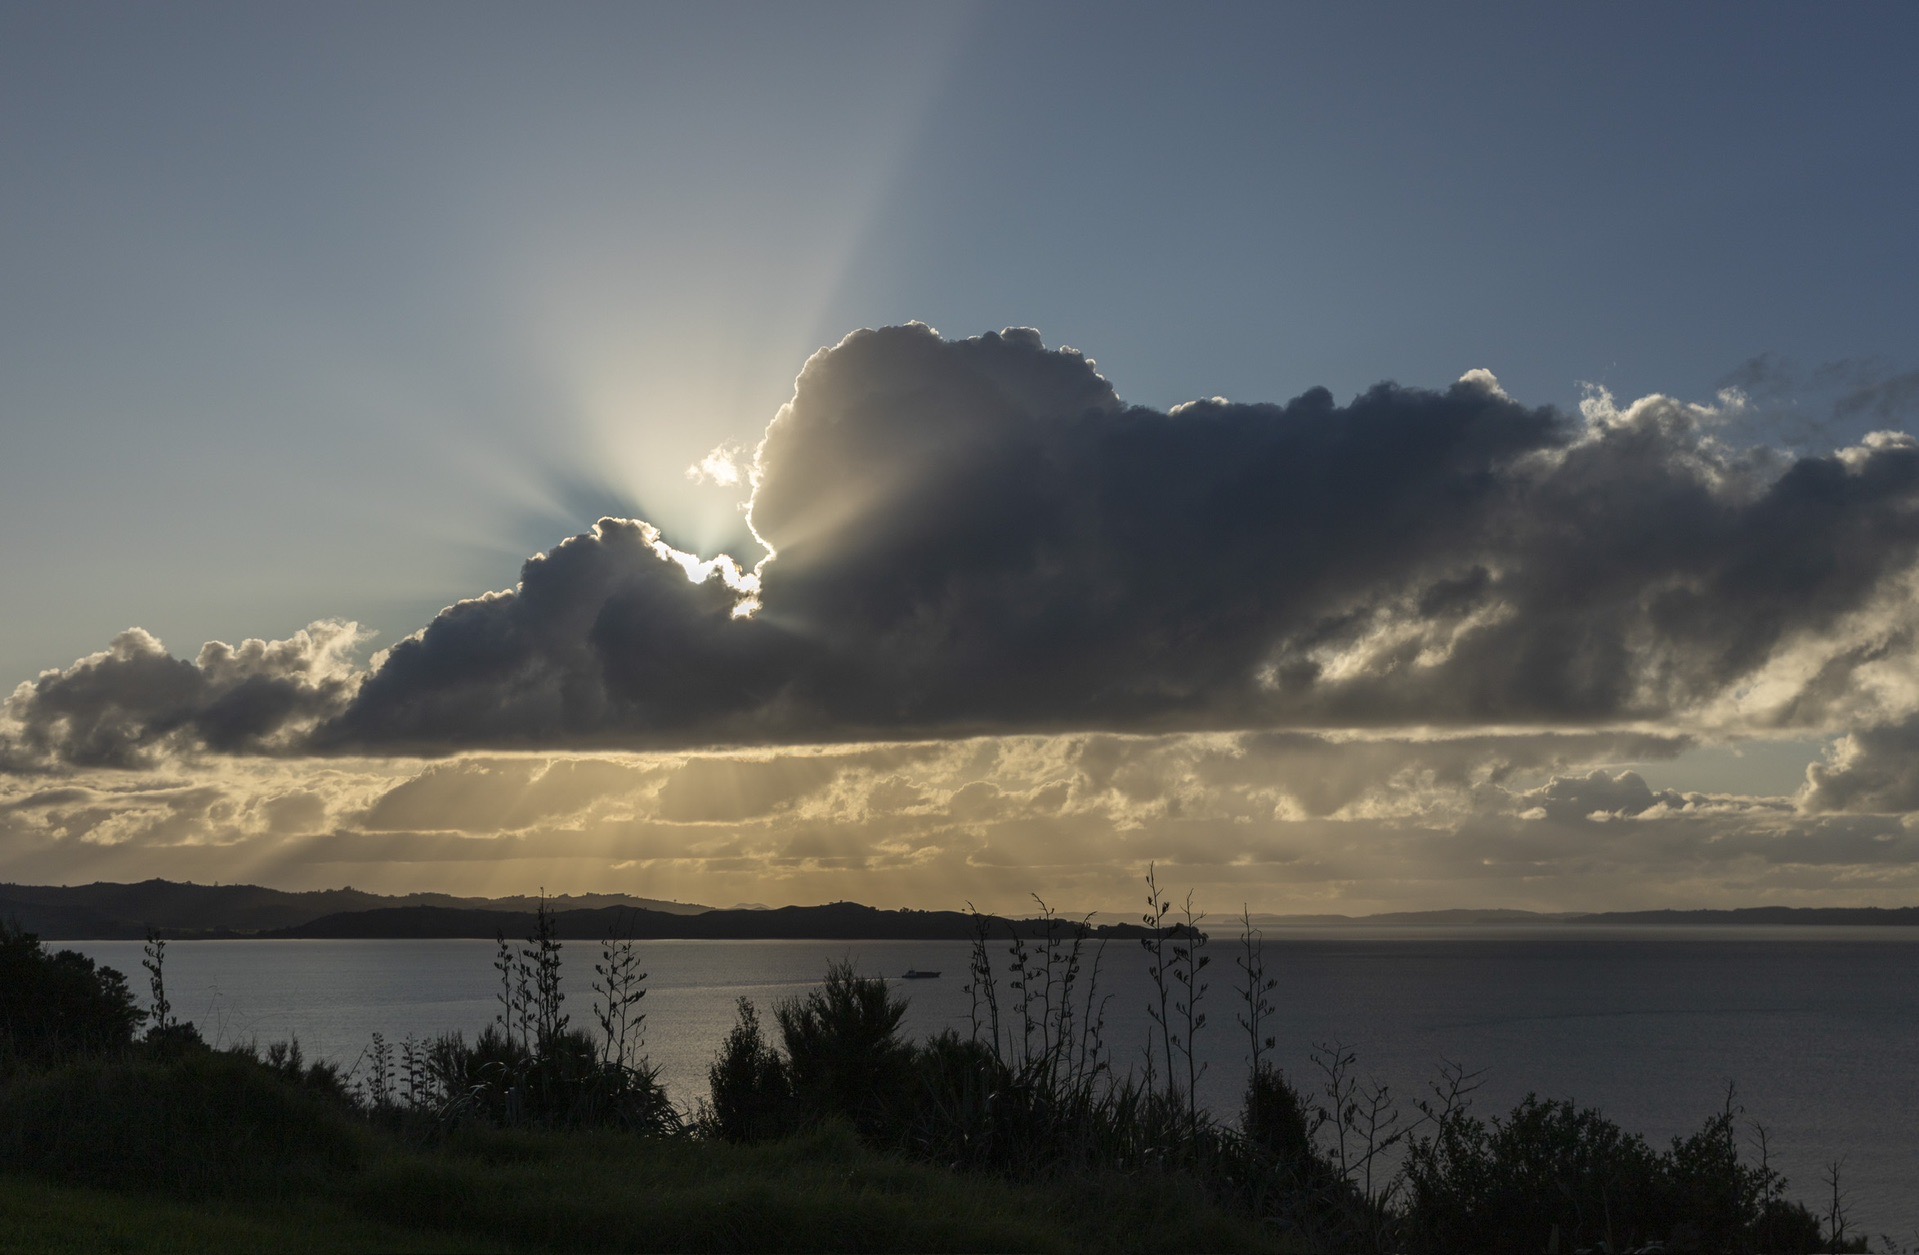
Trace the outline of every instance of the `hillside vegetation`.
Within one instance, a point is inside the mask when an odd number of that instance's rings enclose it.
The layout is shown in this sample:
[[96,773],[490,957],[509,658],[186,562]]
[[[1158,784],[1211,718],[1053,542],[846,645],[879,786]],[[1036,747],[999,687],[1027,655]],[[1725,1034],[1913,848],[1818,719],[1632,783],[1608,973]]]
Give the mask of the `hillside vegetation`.
[[[148,1006],[140,1009],[121,974],[13,928],[0,929],[0,1195],[12,1221],[0,1249],[603,1250],[1263,1250],[1309,1252],[1802,1252],[1863,1249],[1836,1208],[1821,1218],[1788,1197],[1783,1179],[1742,1152],[1738,1110],[1730,1100],[1691,1136],[1656,1148],[1593,1111],[1532,1097],[1502,1116],[1473,1111],[1473,1077],[1451,1071],[1410,1108],[1362,1082],[1351,1054],[1330,1050],[1288,1072],[1273,1057],[1267,948],[1248,923],[1235,947],[1210,941],[1190,907],[1178,920],[1152,880],[1138,943],[1154,986],[1143,1068],[1116,1069],[1104,1033],[1106,946],[1042,908],[1035,937],[974,917],[970,1032],[911,1042],[898,1032],[905,1004],[883,981],[835,964],[817,988],[763,1010],[744,998],[699,1099],[666,1094],[644,1056],[645,976],[631,940],[603,939],[584,1028],[568,1013],[554,914],[539,908],[525,944],[498,939],[499,1016],[477,1037],[373,1042],[353,1074],[303,1058],[296,1043],[214,1051],[173,1015],[165,993],[165,941],[148,941]],[[1229,953],[1236,973],[1228,1014],[1246,1041],[1251,1081],[1231,1121],[1197,1105],[1195,1037],[1210,1028],[1214,953]]]

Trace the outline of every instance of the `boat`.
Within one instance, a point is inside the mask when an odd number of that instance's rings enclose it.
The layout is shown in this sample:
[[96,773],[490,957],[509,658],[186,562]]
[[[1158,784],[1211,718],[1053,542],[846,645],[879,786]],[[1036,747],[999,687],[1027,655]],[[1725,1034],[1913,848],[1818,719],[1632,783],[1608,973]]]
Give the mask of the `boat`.
[[917,979],[932,979],[940,977],[941,973],[937,971],[929,971],[913,969],[909,969],[903,975],[902,979],[912,980]]

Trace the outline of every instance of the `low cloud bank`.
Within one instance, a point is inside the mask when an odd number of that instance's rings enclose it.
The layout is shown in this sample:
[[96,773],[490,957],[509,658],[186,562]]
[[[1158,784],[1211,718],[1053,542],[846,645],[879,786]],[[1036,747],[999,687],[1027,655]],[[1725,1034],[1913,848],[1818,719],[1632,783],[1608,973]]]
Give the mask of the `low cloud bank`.
[[1919,893],[1919,832],[1897,816],[1808,814],[1788,797],[1743,797],[1652,786],[1642,774],[1680,750],[1678,743],[1622,734],[1354,738],[1300,733],[1203,733],[1143,737],[1089,734],[666,754],[479,754],[432,761],[228,757],[140,772],[76,771],[58,780],[0,777],[0,880],[34,883],[167,878],[475,893],[542,884],[557,892],[607,888],[707,902],[855,900],[942,907],[967,901],[1015,910],[1035,891],[1055,902],[1116,908],[1136,897],[1138,872],[1149,862],[1216,909],[1359,910],[1452,906],[1600,909],[1616,906],[1901,903]]

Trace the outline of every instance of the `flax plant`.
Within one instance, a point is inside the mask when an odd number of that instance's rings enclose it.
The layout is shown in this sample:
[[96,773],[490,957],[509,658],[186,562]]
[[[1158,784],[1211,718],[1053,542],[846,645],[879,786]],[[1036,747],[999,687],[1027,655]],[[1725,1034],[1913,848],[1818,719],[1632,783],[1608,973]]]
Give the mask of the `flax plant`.
[[596,979],[592,986],[596,996],[594,1015],[602,1034],[601,1065],[630,1072],[637,1066],[644,1041],[644,1014],[638,1008],[646,993],[645,984],[648,974],[639,970],[639,957],[631,937],[616,939],[610,935],[601,940],[601,960],[595,966]]
[[979,1044],[982,1031],[982,1008],[985,1016],[984,1026],[990,1033],[990,1048],[994,1059],[1002,1058],[1001,1021],[997,987],[989,951],[990,931],[989,919],[969,901],[966,905],[975,927],[969,962],[969,982],[963,990],[969,995],[969,1020],[972,1042]]
[[152,1021],[151,1031],[164,1036],[175,1022],[171,1013],[172,1008],[165,991],[164,968],[166,942],[150,924],[147,929],[142,965],[149,974],[151,1002],[150,1015]]
[[1212,958],[1203,952],[1209,938],[1198,928],[1206,917],[1193,909],[1193,894],[1188,891],[1182,911],[1185,937],[1173,946],[1172,975],[1182,990],[1174,1005],[1183,1023],[1184,1035],[1173,1039],[1184,1054],[1187,1077],[1186,1094],[1189,1122],[1197,1129],[1200,1115],[1197,1099],[1197,1085],[1207,1066],[1196,1062],[1196,1037],[1207,1021],[1206,1013],[1198,1008],[1209,986],[1201,977]]
[[1276,1046],[1276,1038],[1265,1030],[1267,1021],[1277,1010],[1270,997],[1278,985],[1277,978],[1270,976],[1266,964],[1263,935],[1251,925],[1249,906],[1242,905],[1241,954],[1235,959],[1245,981],[1238,989],[1244,1007],[1236,1016],[1239,1026],[1247,1032],[1249,1041],[1248,1063],[1252,1074],[1257,1075],[1260,1071],[1265,1053]]
[[554,1044],[568,1027],[570,1017],[560,1009],[565,998],[561,983],[562,946],[557,937],[552,911],[547,904],[542,886],[536,908],[534,936],[529,939],[529,947],[519,952],[532,977],[532,1015],[535,1053],[543,1056],[551,1052]]
[[[1161,894],[1156,878],[1156,865],[1150,863],[1145,878],[1148,893],[1142,923],[1150,933],[1139,942],[1149,956],[1148,973],[1154,984],[1157,1000],[1148,1004],[1147,1010],[1152,1023],[1158,1030],[1164,1057],[1168,1087],[1172,1085],[1172,1059],[1173,1055],[1170,977],[1167,957],[1169,928],[1166,919],[1172,908],[1171,901]],[[1148,1092],[1156,1091],[1156,1077],[1153,1032],[1149,1028],[1145,1044],[1145,1087]]]

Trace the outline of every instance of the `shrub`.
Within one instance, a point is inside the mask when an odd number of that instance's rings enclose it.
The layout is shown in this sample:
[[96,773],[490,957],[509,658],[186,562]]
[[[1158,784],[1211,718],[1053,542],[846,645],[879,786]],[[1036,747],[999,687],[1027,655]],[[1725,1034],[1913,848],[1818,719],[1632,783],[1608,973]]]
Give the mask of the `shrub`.
[[152,1024],[140,1040],[140,1044],[148,1053],[158,1057],[173,1057],[209,1048],[196,1026],[189,1021],[173,1021],[164,1026]]
[[1702,1252],[1806,1252],[1821,1249],[1820,1227],[1810,1213],[1779,1198],[1784,1183],[1769,1167],[1742,1162],[1735,1140],[1735,1109],[1730,1105],[1689,1138],[1676,1139],[1663,1155],[1595,1111],[1529,1095],[1507,1118],[1487,1124],[1458,1109],[1442,1114],[1433,1133],[1415,1143],[1404,1173],[1408,1191],[1405,1220],[1410,1249],[1420,1251],[1536,1252],[1559,1242],[1561,1250],[1589,1247],[1617,1250],[1654,1242]]
[[459,1032],[441,1035],[427,1048],[428,1069],[437,1087],[446,1115],[454,1119],[472,1114],[495,1124],[517,1123],[523,1114],[524,1092],[518,1087],[533,1063],[533,1051],[496,1023],[487,1025],[470,1046]]
[[145,1016],[136,1006],[123,974],[70,950],[48,953],[35,935],[8,923],[0,923],[0,1059],[10,1055],[27,1062],[44,1062],[83,1053],[126,1048],[132,1042],[134,1030]]
[[644,1016],[638,1012],[646,978],[630,941],[603,940],[593,1016],[605,1035],[601,1041],[570,1025],[561,984],[562,946],[551,910],[542,895],[533,932],[524,947],[514,947],[501,932],[493,966],[501,981],[499,1015],[470,1046],[458,1032],[427,1043],[405,1040],[396,1070],[390,1048],[376,1033],[362,1099],[379,1115],[404,1127],[433,1130],[477,1117],[495,1125],[560,1127],[609,1126],[642,1133],[678,1133],[684,1122],[642,1053]]
[[710,1098],[703,1120],[708,1131],[724,1140],[743,1143],[767,1140],[785,1134],[794,1123],[791,1083],[784,1061],[765,1041],[753,1001],[743,996],[736,1001],[737,1021],[728,1033],[708,1073]]
[[877,1133],[901,1106],[906,1090],[911,1049],[898,1038],[898,1027],[907,1007],[905,1000],[893,996],[883,978],[858,976],[848,961],[831,963],[821,986],[801,997],[781,1000],[775,1011],[786,1055],[786,1066],[795,1101],[811,1116],[843,1115],[865,1134]]
[[1596,1111],[1529,1095],[1506,1119],[1490,1125],[1462,1112],[1445,1123],[1430,1139],[1417,1145],[1408,1166],[1409,1226],[1430,1250],[1537,1251],[1554,1239],[1577,1247],[1603,1242],[1616,1251],[1624,1241],[1653,1237],[1645,1231],[1658,1158],[1640,1137],[1627,1134]]
[[423,1046],[409,1046],[407,1081],[399,1102],[378,1103],[403,1122],[423,1114],[440,1124],[453,1125],[473,1116],[495,1125],[560,1127],[611,1126],[642,1133],[665,1134],[679,1131],[681,1122],[653,1068],[645,1064],[628,1065],[606,1057],[601,1045],[583,1030],[562,1028],[529,1046],[497,1024],[487,1026],[470,1046],[460,1033],[447,1034]]
[[951,1166],[1014,1171],[1043,1148],[1033,1126],[1031,1093],[983,1041],[963,1039],[948,1029],[915,1049],[912,1058],[911,1110],[900,1133],[907,1149],[924,1158]]
[[351,1098],[346,1079],[337,1065],[327,1061],[308,1062],[298,1041],[294,1038],[270,1044],[263,1052],[251,1045],[232,1051],[257,1059],[267,1068],[291,1084],[343,1105],[350,1105]]
[[1301,1094],[1275,1065],[1262,1060],[1249,1077],[1241,1114],[1241,1129],[1249,1143],[1272,1162],[1280,1174],[1305,1182],[1319,1169],[1313,1141],[1318,1124]]

